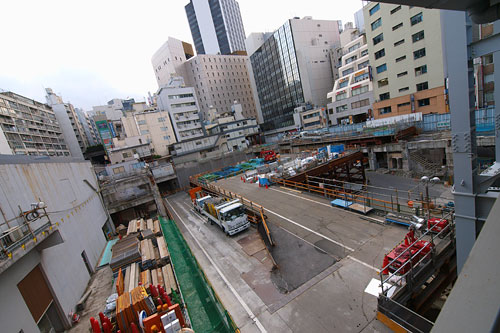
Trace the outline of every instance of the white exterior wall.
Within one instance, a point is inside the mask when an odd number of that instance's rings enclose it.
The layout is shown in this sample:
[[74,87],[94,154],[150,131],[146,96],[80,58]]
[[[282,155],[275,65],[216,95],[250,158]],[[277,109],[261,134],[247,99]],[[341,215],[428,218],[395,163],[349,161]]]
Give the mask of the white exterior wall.
[[[200,117],[198,104],[196,96],[195,89],[191,87],[171,86],[173,87],[163,87],[159,89],[157,102],[160,110],[168,112],[170,118],[177,142],[193,139],[204,135]],[[183,103],[194,103],[194,105],[178,107],[174,106]],[[185,95],[190,95],[193,97],[173,98],[174,96]]]
[[216,54],[220,53],[220,51],[216,33],[213,21],[209,4],[207,0],[192,0],[194,10],[195,10],[197,22],[198,24],[204,48],[206,54]]
[[321,20],[313,20],[309,18],[301,19],[290,19],[291,27],[294,40],[299,70],[302,84],[305,101],[313,104],[316,106],[326,106],[327,102],[327,94],[333,85],[333,78],[330,61],[330,46],[340,43],[339,21]]
[[[38,202],[39,198],[47,204],[49,214],[53,223],[59,222],[58,228],[64,241],[63,243],[40,251],[32,250],[0,275],[0,309],[0,320],[3,332],[38,332],[38,329],[16,285],[40,262],[50,286],[64,314],[68,314],[73,309],[85,290],[90,277],[81,256],[82,251],[85,251],[91,266],[96,266],[106,242],[102,229],[107,219],[107,215],[97,195],[83,180],[87,180],[97,189],[97,181],[90,162],[80,162],[13,164],[0,164],[0,174],[2,186],[0,193],[0,203],[8,220],[19,215],[18,204],[26,211],[32,202]],[[76,206],[81,207],[75,211]]]
[[231,52],[240,51],[245,51],[245,34],[239,6],[238,2],[234,0],[219,0],[220,2],[225,26]]
[[9,145],[6,137],[4,132],[3,131],[3,130],[0,126],[0,154],[5,154],[9,155],[13,154],[12,150]]
[[[401,6],[400,10],[392,14],[390,13],[397,5],[380,3],[380,9],[370,16],[369,11],[377,2],[372,2],[364,7],[364,17],[366,24],[366,34],[370,57],[370,63],[373,68],[375,100],[379,99],[380,94],[389,92],[391,98],[412,94],[416,92],[416,84],[426,81],[429,89],[439,87],[444,85],[443,49],[442,45],[440,11],[418,7]],[[409,19],[420,12],[423,12],[423,20],[412,26]],[[416,77],[414,68],[427,64],[427,73]],[[418,59],[414,59],[413,52],[425,47],[426,55]],[[413,43],[412,35],[423,30],[425,38]],[[379,18],[382,18],[382,25],[372,31],[370,24]],[[384,40],[374,46],[372,39],[383,32]],[[375,60],[374,53],[385,48],[385,56]],[[378,87],[377,81],[385,78],[389,79],[389,85]],[[376,67],[386,63],[387,71],[380,73],[376,73]],[[395,59],[406,56],[404,60],[395,63]],[[402,27],[392,30],[398,23],[403,23]],[[393,44],[401,40],[405,41],[401,44],[396,46]],[[400,92],[399,89],[406,87],[410,89]],[[401,76],[397,75],[407,71],[407,75]]]
[[56,104],[51,106],[53,110],[62,132],[65,142],[72,157],[81,158],[83,159],[83,154],[79,143],[77,139],[72,125],[67,113],[66,108],[64,104]]
[[254,95],[251,86],[249,70],[250,64],[249,57],[245,56],[221,55],[199,55],[188,60],[186,64],[187,76],[187,84],[195,88],[198,99],[200,110],[203,114],[204,119],[208,119],[209,110],[212,106],[216,108],[219,113],[230,112],[235,100],[242,105],[243,114],[244,118],[257,117],[257,112],[254,100]]
[[181,41],[172,37],[168,37],[168,40],[156,51],[151,60],[156,79],[159,87],[163,85],[167,85],[171,77],[180,76],[185,76],[184,64],[186,59],[184,48]]

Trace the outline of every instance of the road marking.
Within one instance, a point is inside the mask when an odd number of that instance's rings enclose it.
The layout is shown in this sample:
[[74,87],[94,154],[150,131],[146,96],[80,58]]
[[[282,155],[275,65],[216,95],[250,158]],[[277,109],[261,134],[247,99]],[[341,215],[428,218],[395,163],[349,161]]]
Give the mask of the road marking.
[[271,190],[286,194],[304,200],[316,203],[325,206],[343,211],[347,213],[349,213],[360,216],[360,218],[372,220],[378,223],[385,223],[385,221],[363,215],[358,214],[351,211],[347,211],[347,210],[336,207],[331,206],[331,205],[307,198],[290,193],[274,189],[271,188]]
[[380,270],[375,267],[364,262],[350,255],[346,256],[346,257],[360,264],[377,272],[378,273],[380,273]]
[[302,192],[298,190],[292,189],[282,186],[280,186],[280,188],[285,189],[289,191],[297,192],[298,193],[302,193]]
[[266,208],[263,209],[289,222],[306,230],[323,238],[346,249],[354,253],[354,249],[345,245],[326,236],[309,228],[302,225],[290,219],[270,210]]
[[178,217],[181,222],[193,238],[199,247],[205,255],[217,272],[221,277],[241,305],[245,310],[249,316],[255,323],[261,332],[267,332],[267,331],[256,316],[254,315],[252,311],[228,280],[206,251],[181,217],[174,208],[172,204],[165,198],[165,202],[170,206],[173,211]]

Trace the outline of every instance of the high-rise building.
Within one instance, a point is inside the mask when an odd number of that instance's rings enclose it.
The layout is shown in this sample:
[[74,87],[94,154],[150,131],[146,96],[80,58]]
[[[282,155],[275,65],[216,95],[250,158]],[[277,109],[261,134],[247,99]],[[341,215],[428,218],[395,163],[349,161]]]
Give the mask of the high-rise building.
[[180,76],[185,77],[186,73],[184,67],[184,62],[194,56],[192,45],[169,36],[168,39],[154,54],[151,60],[156,79],[159,87],[168,83],[172,77]]
[[83,157],[83,153],[89,145],[85,132],[79,120],[75,109],[71,103],[65,103],[60,96],[56,95],[51,88],[46,88],[46,99],[49,106],[51,106],[60,126],[67,145],[73,157]]
[[340,78],[335,83],[333,89],[327,96],[329,100],[328,109],[329,123],[335,125],[357,123],[366,121],[370,116],[373,100],[373,85],[370,77],[368,48],[365,35],[362,35],[346,44],[343,48],[343,54],[339,74]]
[[79,121],[85,133],[89,145],[92,146],[98,144],[97,135],[93,128],[91,124],[91,121],[89,116],[86,112],[81,109],[75,107],[75,111]]
[[248,56],[230,55],[199,55],[188,60],[185,65],[187,74],[186,81],[187,85],[195,88],[200,110],[203,115],[203,119],[206,120],[208,115],[209,110],[213,107],[220,113],[230,112],[231,108],[235,101],[242,105],[244,118],[257,118],[257,111],[251,86],[250,77],[248,68],[250,63]]
[[157,102],[159,111],[168,111],[177,142],[193,139],[204,135],[195,89],[191,87],[186,87],[182,77],[173,78],[169,84],[161,87],[157,93]]
[[[474,59],[474,70],[475,84],[476,106],[478,108],[485,108],[495,106],[494,90],[495,92],[495,84],[494,80],[495,70],[494,58],[493,53],[480,57]],[[491,37],[499,31],[495,31],[495,25],[491,22],[486,24],[476,25],[473,34],[473,40],[477,41]],[[498,30],[500,26],[496,28]]]
[[443,60],[443,47],[441,33],[441,18],[439,10],[380,3],[376,2],[369,2],[364,8],[365,27],[373,76],[375,102],[373,106],[375,118],[382,118],[418,112],[427,113],[444,113],[448,111],[445,95]]
[[61,129],[53,110],[47,105],[11,92],[0,92],[0,154],[9,154],[41,155],[54,156],[69,156],[70,152],[67,146]]
[[322,20],[314,20],[309,16],[302,19],[296,18],[289,20],[269,37],[264,42],[250,57],[260,108],[263,130],[267,131],[294,126],[293,113],[295,108],[305,102],[317,106],[327,106],[327,94],[332,88],[334,82],[330,62],[330,46],[340,43],[339,30],[340,21]]
[[245,51],[245,34],[238,2],[234,0],[191,0],[185,7],[186,12],[197,54],[222,54],[226,55],[231,54],[237,51]]

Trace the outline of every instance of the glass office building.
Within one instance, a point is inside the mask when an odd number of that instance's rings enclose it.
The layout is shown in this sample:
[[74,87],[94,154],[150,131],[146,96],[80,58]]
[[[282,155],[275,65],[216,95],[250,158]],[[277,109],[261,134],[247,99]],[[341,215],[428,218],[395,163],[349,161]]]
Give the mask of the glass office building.
[[264,131],[276,129],[294,125],[293,114],[294,108],[305,102],[297,61],[294,42],[291,28],[290,19],[270,36],[250,57],[259,98],[261,105],[263,121],[262,127]]

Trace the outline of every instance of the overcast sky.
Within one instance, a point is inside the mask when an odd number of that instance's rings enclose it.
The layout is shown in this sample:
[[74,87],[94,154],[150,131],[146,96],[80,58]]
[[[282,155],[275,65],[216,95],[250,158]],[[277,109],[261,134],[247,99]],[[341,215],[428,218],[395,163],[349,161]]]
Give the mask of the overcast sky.
[[[158,89],[150,61],[153,54],[170,36],[193,43],[184,8],[189,0],[166,0],[120,1],[110,0],[62,1],[17,0],[3,2],[0,24],[0,89],[11,91],[45,103],[45,87],[49,87],[75,106],[89,111],[93,105],[106,104],[109,99],[133,97],[138,101],[143,101],[149,90],[152,94]],[[311,16],[316,19],[340,20],[344,23],[354,20],[353,13],[363,7],[360,0],[239,0],[240,7],[246,33],[276,30],[289,18],[296,16]]]

